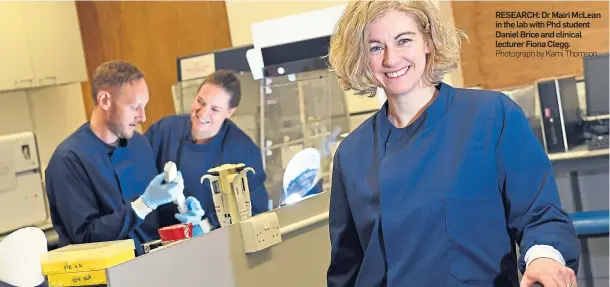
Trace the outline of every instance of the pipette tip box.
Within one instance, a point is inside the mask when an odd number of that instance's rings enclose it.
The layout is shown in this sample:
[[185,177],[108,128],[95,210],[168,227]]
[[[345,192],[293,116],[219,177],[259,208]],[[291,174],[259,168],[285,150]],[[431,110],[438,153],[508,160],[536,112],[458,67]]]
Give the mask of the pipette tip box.
[[89,286],[93,285],[106,284],[106,280],[105,269],[125,262],[135,258],[135,242],[131,239],[125,240],[69,245],[49,252],[41,256],[41,263],[43,274],[47,276],[49,286]]

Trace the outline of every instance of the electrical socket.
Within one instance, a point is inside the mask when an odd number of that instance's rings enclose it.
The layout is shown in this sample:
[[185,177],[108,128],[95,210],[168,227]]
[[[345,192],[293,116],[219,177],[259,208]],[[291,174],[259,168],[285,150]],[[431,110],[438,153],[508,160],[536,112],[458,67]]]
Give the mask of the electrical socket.
[[280,231],[279,220],[277,216],[274,212],[266,212],[268,213],[263,213],[256,216],[240,222],[241,232],[245,253],[251,253],[259,251],[281,242],[282,240]]

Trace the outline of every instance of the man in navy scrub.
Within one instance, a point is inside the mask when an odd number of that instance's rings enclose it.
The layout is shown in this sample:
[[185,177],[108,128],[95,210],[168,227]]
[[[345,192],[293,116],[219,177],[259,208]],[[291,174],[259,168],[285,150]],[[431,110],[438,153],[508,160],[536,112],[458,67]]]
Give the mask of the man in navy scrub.
[[[352,132],[341,143],[334,157],[329,221],[331,245],[331,260],[327,276],[329,286],[394,286],[445,287],[469,286],[488,287],[528,287],[537,282],[546,287],[576,286],[575,273],[579,265],[579,244],[573,224],[561,206],[550,160],[532,132],[522,109],[504,94],[497,92],[454,88],[442,81],[444,76],[459,63],[461,32],[442,18],[433,1],[354,1],[349,3],[331,40],[329,60],[344,89],[353,89],[359,94],[374,94],[378,87],[384,90],[388,99],[381,109]],[[524,273],[520,282],[517,269]]]
[[164,118],[152,125],[145,133],[151,144],[155,155],[158,170],[162,170],[167,161],[174,161],[183,175],[185,187],[185,197],[194,197],[200,201],[205,213],[204,218],[190,216],[177,218],[184,223],[189,222],[202,229],[197,233],[206,232],[220,226],[215,210],[213,199],[208,182],[201,184],[200,179],[211,168],[225,164],[242,163],[255,170],[255,174],[247,172],[253,215],[268,211],[268,194],[264,185],[266,174],[263,168],[261,151],[251,139],[234,123],[228,118],[236,111],[241,99],[241,86],[239,80],[232,71],[220,70],[207,76],[200,87],[192,103],[190,114],[175,115]]
[[[137,255],[142,253],[141,244],[159,238],[158,229],[164,226],[159,208],[174,200],[184,190],[180,172],[177,182],[165,183],[162,174],[158,174],[154,161],[152,150],[146,138],[136,131],[136,125],[145,121],[145,107],[149,100],[149,92],[142,73],[134,66],[126,62],[112,61],[100,65],[94,73],[91,84],[95,105],[90,122],[85,123],[59,145],[52,156],[46,170],[46,187],[54,229],[59,233],[59,246],[84,243],[119,240],[131,238],[135,241]],[[172,218],[173,214],[164,216]]]

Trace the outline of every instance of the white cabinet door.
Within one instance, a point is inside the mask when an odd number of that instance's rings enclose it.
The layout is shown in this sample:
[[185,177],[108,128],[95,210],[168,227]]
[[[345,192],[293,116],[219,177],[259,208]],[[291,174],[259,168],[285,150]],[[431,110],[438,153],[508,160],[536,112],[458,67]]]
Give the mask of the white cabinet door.
[[25,32],[28,36],[31,56],[36,77],[37,86],[44,86],[87,81],[87,75],[77,12],[75,2],[71,1],[27,2],[22,2],[25,22]]
[[0,2],[0,91],[26,88],[34,85],[35,77],[28,47],[28,37],[24,30],[25,24],[22,7],[20,2]]

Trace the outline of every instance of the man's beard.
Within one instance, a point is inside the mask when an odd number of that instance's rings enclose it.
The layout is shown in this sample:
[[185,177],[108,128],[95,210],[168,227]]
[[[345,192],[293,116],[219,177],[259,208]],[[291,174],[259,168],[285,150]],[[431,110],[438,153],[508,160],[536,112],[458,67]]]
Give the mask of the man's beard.
[[124,126],[121,122],[120,120],[120,116],[116,110],[115,108],[111,108],[110,113],[110,117],[106,122],[108,129],[120,139],[122,138],[126,138],[126,136],[124,130]]

